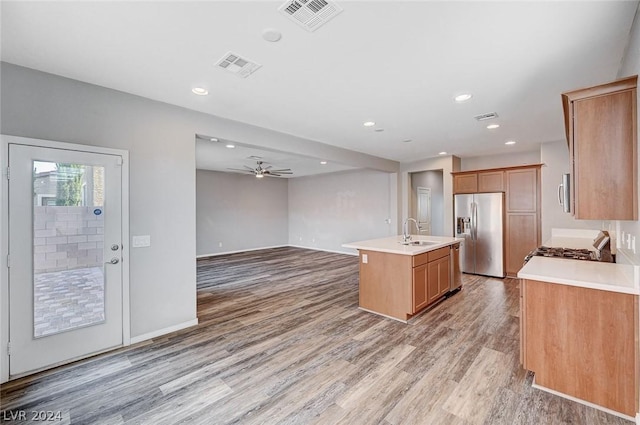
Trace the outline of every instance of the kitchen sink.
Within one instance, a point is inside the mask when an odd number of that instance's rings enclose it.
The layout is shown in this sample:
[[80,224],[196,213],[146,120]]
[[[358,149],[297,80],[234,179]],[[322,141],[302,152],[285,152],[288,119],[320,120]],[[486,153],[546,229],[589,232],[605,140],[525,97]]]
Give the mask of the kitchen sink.
[[425,246],[433,245],[438,243],[439,242],[435,242],[418,240],[417,241],[399,242],[400,243],[404,245],[408,245]]

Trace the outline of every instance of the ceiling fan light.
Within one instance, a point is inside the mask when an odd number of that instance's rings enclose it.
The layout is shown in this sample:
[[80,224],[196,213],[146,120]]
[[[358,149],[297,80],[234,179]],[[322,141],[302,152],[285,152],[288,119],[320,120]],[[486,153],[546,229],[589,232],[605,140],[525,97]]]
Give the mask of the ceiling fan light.
[[260,178],[259,179],[264,177],[265,176],[261,173],[257,173],[256,176],[256,178]]

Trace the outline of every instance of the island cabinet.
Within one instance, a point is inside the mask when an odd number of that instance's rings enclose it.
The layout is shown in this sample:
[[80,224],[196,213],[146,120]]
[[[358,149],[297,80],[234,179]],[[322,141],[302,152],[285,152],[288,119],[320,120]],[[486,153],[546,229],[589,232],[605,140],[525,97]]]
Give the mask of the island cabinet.
[[366,250],[360,249],[360,269],[359,302],[362,309],[404,321],[446,295],[449,291],[449,285],[451,277],[450,246],[440,248],[414,255],[406,255]]
[[638,413],[639,358],[638,351],[638,295],[534,280],[521,279],[521,361],[524,368],[535,373],[535,385],[548,389],[633,417]]
[[562,94],[566,133],[569,151],[571,176],[570,191],[572,199],[569,208],[576,219],[606,220],[637,220],[638,191],[637,184],[637,75],[607,84],[573,91]]

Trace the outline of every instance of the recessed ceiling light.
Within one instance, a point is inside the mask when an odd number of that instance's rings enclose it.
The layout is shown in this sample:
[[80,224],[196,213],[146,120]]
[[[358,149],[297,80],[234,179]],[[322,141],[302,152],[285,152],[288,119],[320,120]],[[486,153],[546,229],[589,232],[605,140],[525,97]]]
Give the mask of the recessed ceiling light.
[[489,126],[488,124],[486,128],[492,130],[490,129],[495,129],[500,127],[500,125],[498,124],[490,124]]
[[445,151],[441,151],[443,152],[439,152],[439,155],[445,155],[448,153]]
[[371,121],[368,121],[363,123],[363,125],[366,127],[371,127],[375,125],[375,122]]
[[377,128],[373,130],[376,132],[382,132],[385,130],[382,128]]
[[264,40],[271,42],[276,42],[280,40],[282,36],[280,32],[276,30],[271,28],[268,28],[263,31],[262,36]]
[[505,145],[512,145],[516,144],[516,141],[511,140],[506,142],[505,141]]
[[454,100],[457,102],[464,102],[469,100],[472,98],[472,94],[467,93],[463,93],[465,94],[462,94],[455,96]]
[[235,148],[235,145],[231,144],[226,144],[225,147],[231,149]]
[[218,142],[218,139],[216,138],[210,138],[210,141],[214,142]]
[[327,161],[321,161],[320,164],[322,165],[326,165],[327,163]]
[[197,95],[203,96],[208,95],[208,90],[204,88],[200,87],[196,87],[192,89],[192,92]]

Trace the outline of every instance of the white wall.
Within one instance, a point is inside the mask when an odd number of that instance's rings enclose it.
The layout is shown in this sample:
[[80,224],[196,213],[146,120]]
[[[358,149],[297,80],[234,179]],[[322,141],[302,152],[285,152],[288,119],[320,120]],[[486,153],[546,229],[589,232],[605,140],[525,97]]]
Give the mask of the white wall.
[[[417,173],[410,173],[411,183],[411,211],[410,216],[417,219],[418,214],[417,195],[417,191],[418,187],[431,188],[431,207],[432,213],[431,234],[437,236],[446,236],[444,229],[444,199],[443,174],[442,170],[431,170]],[[415,233],[414,229],[411,233]]]
[[266,178],[258,179],[253,176],[204,170],[196,170],[196,239],[197,243],[196,254],[199,256],[252,249],[288,245],[288,180],[283,178]]
[[541,161],[544,165],[541,170],[541,186],[542,208],[541,212],[542,238],[543,243],[551,237],[551,228],[589,229],[608,229],[609,221],[604,222],[600,220],[577,220],[570,214],[563,211],[561,206],[558,201],[558,185],[561,183],[562,175],[570,172],[570,164],[568,147],[565,139],[561,141],[542,143],[540,153]]
[[290,245],[340,252],[353,253],[357,251],[340,247],[344,243],[386,237],[394,234],[393,225],[384,221],[389,218],[394,219],[392,211],[396,206],[396,199],[394,195],[395,175],[371,170],[357,170],[316,176],[302,177],[289,180],[289,241]]
[[[640,14],[637,12],[630,36],[630,42],[619,72],[617,77],[622,78],[640,74]],[[632,260],[636,264],[640,265],[640,221],[620,221],[616,223],[619,227],[620,237],[622,237],[622,231],[625,235],[630,234],[636,238],[636,254],[622,246],[621,248]],[[639,102],[637,107],[638,119],[640,123],[640,97],[638,97]],[[638,149],[638,162],[640,165],[640,149]],[[640,191],[640,183],[638,187]],[[640,203],[640,196],[638,196],[639,200]]]
[[523,152],[514,152],[497,155],[490,155],[473,157],[461,158],[461,171],[465,171],[483,169],[509,167],[513,166],[537,164],[541,163],[539,150],[533,150],[535,151]]

